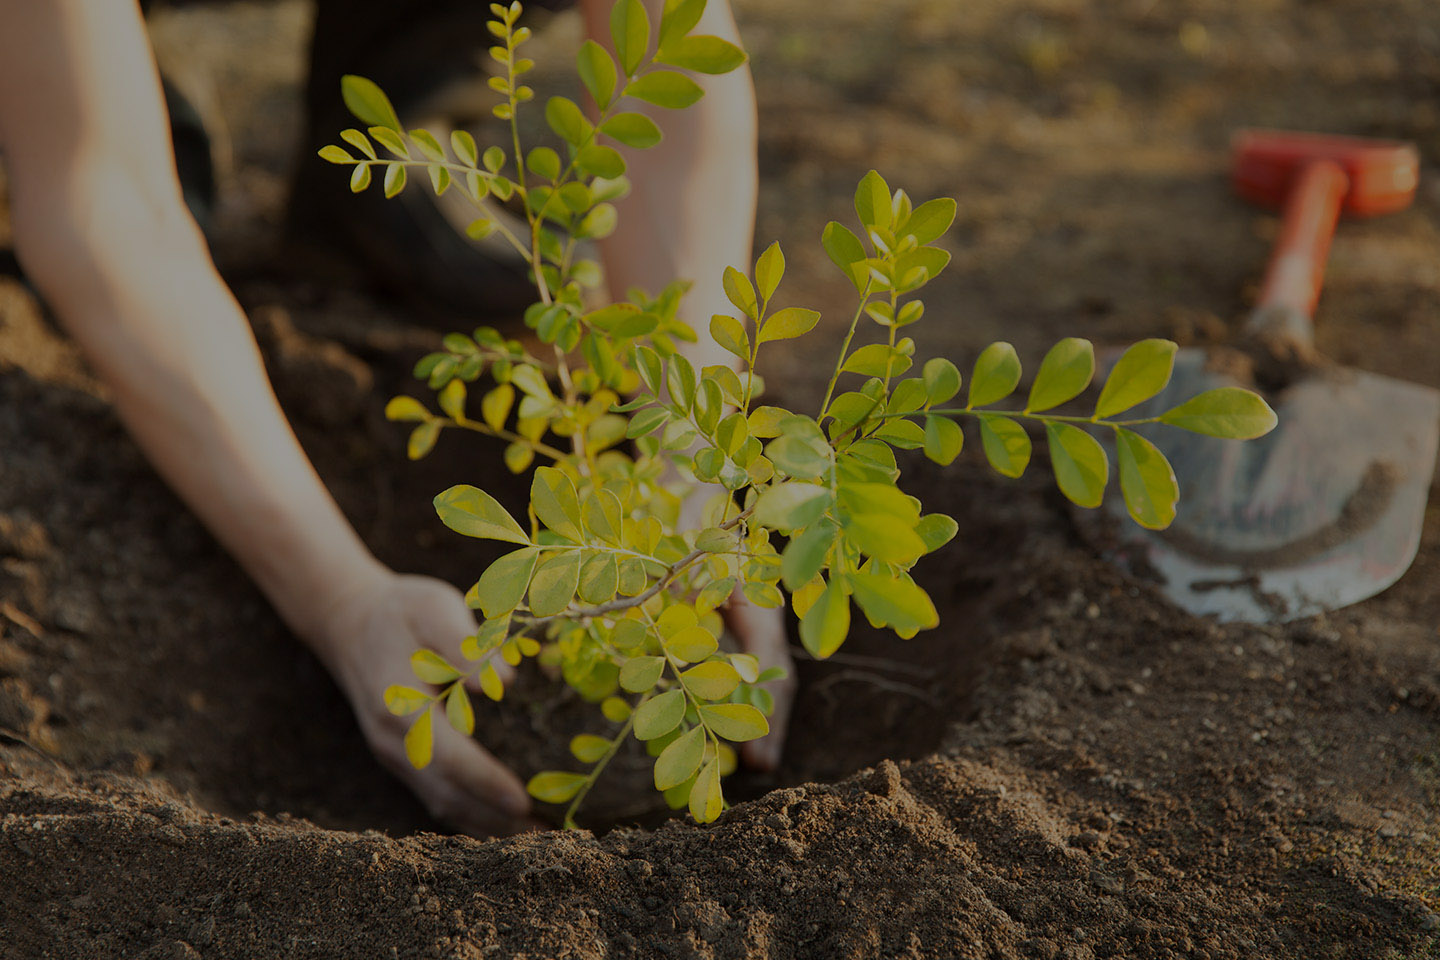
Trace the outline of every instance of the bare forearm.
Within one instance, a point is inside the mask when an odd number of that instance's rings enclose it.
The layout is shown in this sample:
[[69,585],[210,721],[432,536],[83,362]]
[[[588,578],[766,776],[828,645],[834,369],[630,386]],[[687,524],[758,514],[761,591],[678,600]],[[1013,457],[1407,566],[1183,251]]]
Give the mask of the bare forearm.
[[135,237],[136,243],[98,245],[73,234],[68,241],[73,253],[57,268],[49,264],[62,247],[47,250],[30,268],[63,323],[113,392],[117,412],[156,468],[247,571],[297,633],[313,643],[322,639],[329,612],[379,569],[316,476],[278,407],[244,316],[213,270],[198,238],[186,238],[184,229],[162,228],[155,237]]

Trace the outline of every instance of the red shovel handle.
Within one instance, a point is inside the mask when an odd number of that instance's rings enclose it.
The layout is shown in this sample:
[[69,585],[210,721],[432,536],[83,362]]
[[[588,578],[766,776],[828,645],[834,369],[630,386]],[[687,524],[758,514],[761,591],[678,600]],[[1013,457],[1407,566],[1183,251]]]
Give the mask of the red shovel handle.
[[1313,353],[1313,313],[1321,291],[1326,260],[1349,181],[1340,164],[1323,159],[1306,165],[1294,182],[1285,205],[1280,235],[1276,241],[1255,311],[1247,325],[1247,334],[1264,341],[1282,355],[1306,357]]

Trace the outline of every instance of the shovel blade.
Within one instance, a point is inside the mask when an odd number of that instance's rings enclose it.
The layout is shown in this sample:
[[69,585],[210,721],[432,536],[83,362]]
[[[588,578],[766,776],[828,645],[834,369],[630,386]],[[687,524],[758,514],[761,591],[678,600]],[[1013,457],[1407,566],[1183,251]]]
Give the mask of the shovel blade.
[[[1157,580],[1168,597],[1187,611],[1224,621],[1282,622],[1342,607],[1374,595],[1399,580],[1416,555],[1440,432],[1440,391],[1359,371],[1327,368],[1301,379],[1269,399],[1279,418],[1278,427],[1265,437],[1250,441],[1221,440],[1152,426],[1139,429],[1169,457],[1181,485],[1176,520],[1166,531],[1146,531],[1129,520],[1118,485],[1112,485],[1102,511],[1109,516],[1109,553],[1135,576]],[[1201,350],[1180,351],[1173,378],[1164,393],[1135,411],[1135,416],[1153,416],[1198,393],[1221,386],[1254,387],[1239,366],[1232,373]]]

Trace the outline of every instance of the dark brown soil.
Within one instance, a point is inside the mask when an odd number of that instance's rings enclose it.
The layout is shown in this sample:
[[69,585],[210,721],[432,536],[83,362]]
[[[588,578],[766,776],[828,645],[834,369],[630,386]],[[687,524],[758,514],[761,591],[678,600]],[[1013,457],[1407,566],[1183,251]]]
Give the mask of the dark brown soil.
[[[443,835],[369,757],[341,697],[230,562],[152,474],[116,422],[99,386],[17,281],[0,278],[0,957],[903,958],[1419,958],[1440,956],[1440,502],[1433,496],[1419,559],[1399,585],[1358,607],[1284,627],[1218,626],[1183,615],[1101,562],[1079,538],[1043,470],[1007,483],[965,458],[952,470],[911,463],[910,489],[960,522],[959,538],[922,570],[944,625],[911,641],[859,635],[834,663],[807,664],[785,769],[736,784],[746,801],[708,828],[666,821],[622,790],[600,798],[593,816],[623,824],[605,833],[542,833],[486,843]],[[1427,166],[1414,209],[1340,231],[1320,317],[1320,348],[1338,361],[1440,387],[1440,15],[1430,0],[1239,3],[1070,0],[741,3],[760,88],[765,188],[759,236],[786,242],[793,297],[824,308],[829,331],[843,324],[844,297],[814,239],[871,165],[916,194],[959,197],[953,267],[931,294],[921,351],[966,361],[1000,335],[1031,359],[1060,334],[1116,343],[1152,334],[1215,343],[1243,312],[1274,222],[1229,197],[1223,176],[1228,131],[1253,122],[1417,140]],[[216,248],[255,324],[282,399],[318,466],[366,538],[388,563],[467,582],[487,556],[439,527],[427,505],[436,489],[467,480],[518,493],[476,467],[484,453],[456,441],[414,466],[379,409],[437,334],[360,286],[296,280],[265,260],[281,211],[305,5],[290,2],[186,10],[159,25],[162,39],[208,66],[237,147]],[[556,735],[589,714],[562,696],[517,696],[484,715],[482,736],[523,773],[557,761]],[[811,404],[823,387],[819,365],[776,355],[767,371],[787,402]]]

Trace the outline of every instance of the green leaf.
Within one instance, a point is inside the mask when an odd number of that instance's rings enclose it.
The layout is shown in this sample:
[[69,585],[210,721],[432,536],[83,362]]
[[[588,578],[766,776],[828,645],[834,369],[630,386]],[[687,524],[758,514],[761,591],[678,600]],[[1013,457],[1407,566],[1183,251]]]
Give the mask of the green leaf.
[[1046,423],[1046,430],[1053,468],[1060,490],[1071,501],[1083,507],[1094,508],[1100,505],[1108,479],[1108,461],[1102,446],[1087,431],[1067,423]]
[[930,514],[921,518],[916,527],[916,532],[925,544],[927,553],[933,552],[948,543],[958,533],[958,525],[954,519],[942,514]]
[[526,159],[526,166],[531,172],[545,180],[557,180],[561,173],[561,161],[557,152],[549,147],[540,146],[531,150]]
[[607,108],[613,98],[617,82],[617,69],[611,56],[604,48],[593,40],[587,39],[582,45],[577,55],[577,67],[579,76],[601,110]]
[[675,39],[657,51],[656,62],[711,75],[722,75],[733,71],[745,63],[748,58],[744,51],[734,44],[719,37],[707,35],[696,35]]
[[724,704],[701,704],[698,709],[701,721],[717,735],[733,742],[745,742],[763,737],[769,733],[769,724],[764,714],[754,707],[747,704],[728,703]]
[[925,432],[914,422],[901,418],[892,418],[885,421],[872,435],[875,438],[882,440],[900,449],[916,449],[925,445]]
[[1173,522],[1179,490],[1173,469],[1159,449],[1141,435],[1123,428],[1116,428],[1118,469],[1121,487],[1129,513],[1140,525],[1149,529],[1165,529]]
[[322,159],[333,164],[343,164],[356,162],[354,157],[347,151],[336,145],[331,144],[323,147],[318,151],[318,156]]
[[442,162],[447,160],[444,149],[429,131],[422,129],[409,130],[410,139],[420,148],[422,154],[431,161]]
[[422,422],[431,419],[431,415],[419,401],[407,396],[397,396],[387,403],[384,413],[387,420],[403,422]]
[[1051,409],[1079,395],[1089,385],[1094,373],[1093,345],[1088,341],[1078,338],[1067,338],[1060,341],[1047,352],[1036,375],[1026,407],[1026,412],[1037,412]]
[[705,764],[697,776],[690,792],[688,804],[691,815],[699,823],[708,823],[714,821],[724,809],[724,804],[718,759],[714,759]]
[[523,544],[529,544],[531,539],[497,500],[479,488],[467,485],[457,485],[446,490],[434,498],[434,506],[442,522],[451,529],[465,536]]
[[396,196],[403,191],[407,181],[406,168],[399,163],[392,163],[387,166],[383,184],[384,196],[388,199]]
[[818,311],[795,307],[790,307],[778,311],[765,320],[758,337],[758,343],[792,339],[804,335],[816,326],[821,316]]
[[660,694],[644,702],[635,710],[633,731],[637,739],[644,741],[652,740],[669,733],[679,725],[686,711],[686,699],[682,691],[675,689]]
[[647,54],[650,37],[650,26],[647,14],[640,0],[617,0],[611,12],[610,27],[614,47],[626,77],[633,75]]
[[427,649],[419,649],[411,655],[411,668],[416,677],[424,682],[439,685],[448,683],[459,678],[462,674],[435,651]]
[[885,229],[891,225],[892,199],[890,190],[883,177],[874,170],[870,170],[860,181],[855,196],[855,209],[861,223],[868,229],[872,228]]
[[560,536],[577,543],[582,541],[580,508],[575,486],[565,473],[552,467],[538,467],[532,480],[531,493],[531,504],[536,516],[543,525]]
[[680,630],[662,641],[663,648],[672,656],[689,663],[700,662],[712,655],[718,648],[718,643],[713,635],[703,626],[695,625]]
[[876,513],[862,513],[849,515],[843,522],[845,538],[864,554],[885,562],[906,565],[911,564],[925,553],[925,545],[913,529],[904,525],[891,515]]
[[632,693],[644,693],[652,689],[662,676],[666,661],[662,656],[642,656],[629,659],[620,667],[619,680],[621,688]]
[[445,703],[447,719],[453,729],[465,736],[473,735],[475,728],[475,718],[472,704],[463,684],[455,683],[445,697]]
[[492,429],[497,431],[503,428],[513,403],[515,392],[513,387],[509,383],[498,385],[487,393],[482,399],[481,407],[482,417],[485,423]]
[[942,416],[927,416],[925,420],[924,441],[924,448],[926,456],[933,461],[942,465],[948,465],[958,456],[963,446],[964,436],[961,427],[952,419]]
[[867,281],[853,268],[866,260],[865,250],[861,242],[850,229],[837,222],[831,220],[826,226],[822,234],[822,244],[831,260],[846,276],[858,290],[864,290]]
[[616,723],[622,723],[629,719],[632,712],[629,704],[621,698],[612,696],[604,699],[601,703],[601,711],[607,720]]
[[924,365],[922,373],[926,394],[926,400],[932,405],[945,403],[951,399],[959,392],[962,382],[961,374],[952,362],[944,358],[933,358]]
[[617,496],[609,490],[599,489],[588,498],[583,507],[584,523],[591,533],[605,542],[619,546],[621,536],[623,508]]
[[1031,442],[1023,427],[1010,418],[994,414],[984,414],[979,417],[982,445],[988,460],[997,472],[1012,479],[1020,477],[1024,472],[1031,456]]
[[668,790],[685,782],[695,775],[704,758],[706,742],[704,727],[696,726],[673,741],[661,752],[654,766],[654,782],[657,789]]
[[429,706],[433,699],[432,695],[410,687],[399,685],[390,685],[385,690],[383,696],[386,707],[391,714],[398,716],[408,715]]
[[869,620],[877,626],[888,626],[902,635],[912,634],[921,629],[928,629],[938,625],[938,615],[928,595],[912,582],[872,573],[858,573],[849,576],[848,581],[856,601]]
[[666,0],[659,33],[659,45],[663,47],[688,34],[698,23],[706,7],[706,0]]
[[410,763],[417,769],[423,769],[430,763],[433,752],[433,724],[432,717],[433,711],[427,710],[420,713],[405,735],[403,742],[406,755]]
[[575,161],[578,168],[591,175],[609,180],[614,180],[624,175],[626,167],[623,157],[613,148],[600,144],[592,143],[580,149]]
[[1155,396],[1165,388],[1171,377],[1177,346],[1174,342],[1162,339],[1149,339],[1138,342],[1127,349],[1111,370],[1096,405],[1095,417],[1107,418],[1131,408]]
[[734,267],[726,266],[723,276],[723,287],[729,301],[748,318],[755,319],[758,315],[758,304],[755,291],[750,279]]
[[681,680],[685,687],[697,698],[712,701],[721,700],[730,696],[740,682],[740,676],[733,666],[727,662],[719,660],[712,660],[697,664],[681,674]]
[[532,547],[511,552],[499,558],[488,567],[477,583],[475,590],[481,610],[487,618],[496,618],[516,608],[523,598],[539,559],[540,550]]
[[574,598],[578,587],[581,556],[579,550],[566,550],[545,560],[536,570],[532,579],[529,594],[529,604],[532,612],[537,616],[549,616],[562,613]]
[[358,118],[367,125],[383,127],[399,133],[404,132],[398,116],[385,94],[372,80],[356,75],[343,75],[341,82],[342,97],[347,108]]
[[468,131],[462,130],[453,130],[450,135],[451,148],[463,164],[474,168],[479,161],[476,143],[473,136]]
[[591,137],[592,128],[579,106],[568,98],[557,96],[548,99],[545,113],[547,123],[554,132],[568,143],[578,147]]
[[370,166],[366,164],[357,164],[352,171],[349,185],[352,193],[361,193],[369,187],[372,179]]
[[603,737],[592,734],[579,734],[572,738],[569,745],[570,752],[577,760],[583,763],[596,763],[608,753],[611,747],[611,742]]
[[821,570],[838,534],[838,528],[832,521],[820,520],[809,525],[789,542],[782,555],[782,576],[786,586],[793,592],[812,580]]
[[748,334],[741,322],[734,317],[716,314],[712,317],[709,328],[712,337],[717,344],[740,359],[748,361],[750,357],[750,343]]
[[588,781],[587,777],[577,773],[558,771],[547,771],[535,775],[526,785],[527,792],[534,798],[545,803],[559,804],[567,802],[574,798]]
[[803,646],[816,658],[823,659],[831,655],[842,645],[848,634],[851,620],[849,598],[840,584],[832,580],[801,619],[799,632]]
[[888,373],[893,376],[904,373],[911,365],[910,359],[902,355],[887,344],[877,343],[860,347],[849,356],[842,367],[842,371],[867,376],[884,376]]
[[766,454],[775,466],[789,476],[799,479],[819,479],[833,464],[833,450],[823,438],[805,437],[789,434],[775,439],[766,448]]
[[693,105],[703,97],[703,90],[692,78],[673,70],[654,70],[631,81],[624,90],[626,94],[648,103],[668,109],[683,109]]
[[627,146],[636,149],[649,149],[662,141],[662,135],[660,129],[649,117],[637,112],[622,112],[613,116],[600,127],[601,132]]
[[[493,173],[498,172],[505,164],[505,153],[500,147],[492,145],[485,150],[481,159],[486,170]],[[467,137],[472,145],[471,152],[473,154],[473,140],[467,132],[457,130],[457,134],[462,134]]]
[[1020,362],[1013,345],[1003,341],[990,344],[977,358],[972,374],[967,402],[968,407],[983,407],[1009,396],[1019,384],[1022,372]]
[[756,503],[752,522],[766,528],[785,532],[806,528],[820,518],[833,503],[833,496],[826,486],[815,484],[795,482],[782,482],[766,488],[760,495]]
[[1264,435],[1274,428],[1277,422],[1276,414],[1258,394],[1238,387],[1222,387],[1202,393],[1159,416],[1162,423],[1208,436],[1230,439],[1252,439]]
[[767,302],[772,298],[784,275],[786,264],[784,254],[778,241],[772,243],[758,258],[755,268],[755,278],[759,288],[760,297]]
[[608,552],[598,552],[582,562],[578,590],[580,597],[585,601],[592,604],[605,603],[613,599],[618,589],[618,568],[616,555]]
[[902,230],[903,234],[913,236],[919,244],[923,245],[931,243],[943,236],[954,222],[957,212],[957,202],[949,198],[940,198],[925,202],[916,208]]

